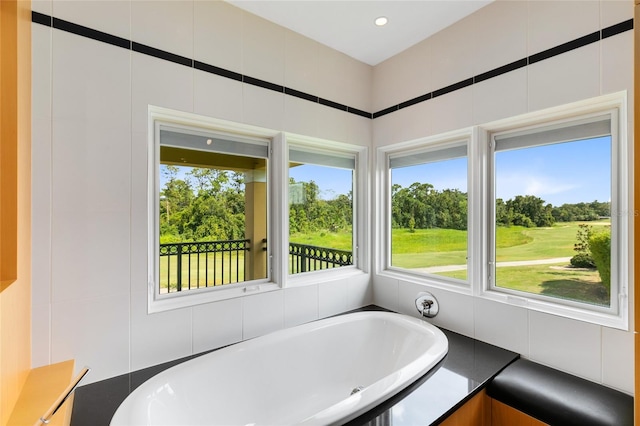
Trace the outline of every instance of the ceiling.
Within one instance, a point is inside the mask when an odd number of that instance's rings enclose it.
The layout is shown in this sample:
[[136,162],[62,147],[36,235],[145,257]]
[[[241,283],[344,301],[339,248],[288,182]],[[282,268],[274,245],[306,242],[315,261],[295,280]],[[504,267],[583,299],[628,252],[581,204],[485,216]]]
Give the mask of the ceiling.
[[[231,4],[303,35],[370,65],[375,65],[415,44],[485,6],[494,0],[381,0],[375,1],[359,0],[226,0]],[[374,19],[385,15],[389,21],[384,27],[374,26]]]

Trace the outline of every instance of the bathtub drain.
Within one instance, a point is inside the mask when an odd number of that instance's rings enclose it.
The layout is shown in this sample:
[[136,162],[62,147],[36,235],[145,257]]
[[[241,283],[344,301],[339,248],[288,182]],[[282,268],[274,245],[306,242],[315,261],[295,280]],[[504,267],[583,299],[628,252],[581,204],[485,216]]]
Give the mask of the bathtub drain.
[[354,388],[353,388],[350,395],[354,395],[354,394],[359,392],[365,388],[362,386],[358,386]]

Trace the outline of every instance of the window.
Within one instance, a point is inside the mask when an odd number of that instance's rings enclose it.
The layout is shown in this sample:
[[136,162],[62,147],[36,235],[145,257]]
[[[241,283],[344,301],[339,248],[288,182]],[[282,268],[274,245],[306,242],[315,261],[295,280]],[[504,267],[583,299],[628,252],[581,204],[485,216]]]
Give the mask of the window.
[[354,224],[355,213],[354,202],[357,153],[334,151],[293,144],[289,148],[289,256],[288,269],[289,275],[354,265],[357,253],[355,253],[356,239]]
[[[238,296],[248,291],[263,291],[278,287],[271,280],[270,209],[270,157],[272,140],[265,135],[230,132],[205,120],[198,120],[163,109],[150,109],[150,123],[153,129],[150,133],[150,183],[149,210],[151,214],[149,252],[149,272],[151,287],[149,293],[149,312],[153,312]],[[232,131],[236,129],[225,123]]]
[[378,231],[383,244],[376,248],[380,274],[442,288],[525,308],[622,329],[628,328],[628,281],[629,173],[626,132],[626,94],[618,93],[490,123],[469,129],[379,148],[378,153],[379,212]]
[[159,132],[160,156],[159,220],[159,293],[164,294],[264,279],[268,278],[267,214],[267,176],[268,142],[221,134],[161,125]]
[[620,179],[617,174],[622,165],[616,156],[621,146],[617,132],[617,111],[611,110],[533,126],[491,133],[489,161],[492,177],[493,210],[491,224],[489,255],[489,290],[572,306],[587,306],[594,311],[617,312],[622,268],[615,267],[622,251],[619,231],[623,219],[611,212],[620,211]]
[[368,267],[368,254],[365,243],[370,237],[367,213],[367,181],[358,177],[367,175],[367,147],[318,139],[151,106],[149,110],[148,167],[148,312],[152,313],[280,289],[288,286],[312,284],[326,280],[365,274]]
[[456,285],[468,283],[470,201],[469,196],[469,142],[472,136],[468,130],[382,148],[379,157],[385,170],[384,191],[379,195],[386,199],[385,226],[380,230],[386,239],[386,252],[380,260],[389,272],[408,273],[418,277],[422,276],[431,281]]
[[390,208],[389,216],[390,228],[390,247],[389,266],[421,274],[431,274],[467,281],[468,233],[467,167],[467,141],[457,141],[418,150],[390,155],[388,160],[389,174]]

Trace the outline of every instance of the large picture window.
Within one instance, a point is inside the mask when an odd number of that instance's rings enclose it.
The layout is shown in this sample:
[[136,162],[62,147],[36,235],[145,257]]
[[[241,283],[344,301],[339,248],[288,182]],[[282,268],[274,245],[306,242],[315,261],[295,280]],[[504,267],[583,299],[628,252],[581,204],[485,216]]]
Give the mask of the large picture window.
[[516,130],[491,134],[491,163],[494,201],[490,253],[489,285],[495,290],[546,300],[553,299],[566,304],[586,304],[607,310],[616,307],[619,280],[616,262],[619,255],[619,242],[615,230],[619,229],[620,219],[612,214],[619,202],[615,172],[620,165],[613,154],[617,151],[616,115],[614,111]]
[[379,216],[378,228],[383,244],[377,251],[378,274],[454,291],[519,307],[623,329],[628,328],[629,225],[632,218],[629,212],[629,164],[626,131],[626,94],[617,93],[489,123],[463,130],[378,148]]

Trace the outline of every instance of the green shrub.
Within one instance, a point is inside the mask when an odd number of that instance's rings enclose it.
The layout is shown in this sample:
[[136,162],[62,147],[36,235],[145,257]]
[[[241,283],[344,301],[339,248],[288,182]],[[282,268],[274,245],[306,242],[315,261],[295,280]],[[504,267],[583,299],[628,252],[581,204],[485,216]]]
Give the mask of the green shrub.
[[596,268],[596,265],[592,257],[587,253],[578,253],[571,258],[570,263],[573,267],[580,268]]
[[603,284],[609,292],[611,284],[610,282],[611,264],[611,238],[609,232],[599,232],[591,235],[589,239],[589,244],[592,256]]

